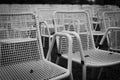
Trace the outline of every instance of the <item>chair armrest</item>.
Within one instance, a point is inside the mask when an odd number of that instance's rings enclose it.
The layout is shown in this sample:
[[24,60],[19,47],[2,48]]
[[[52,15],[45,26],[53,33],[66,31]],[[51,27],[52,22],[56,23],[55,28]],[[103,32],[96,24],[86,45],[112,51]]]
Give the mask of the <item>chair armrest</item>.
[[100,45],[102,45],[104,41],[107,36],[109,31],[114,30],[120,30],[120,27],[109,27],[103,36],[99,44]]
[[64,31],[62,32],[67,33],[71,35],[74,35],[77,39],[79,46],[79,50],[81,59],[81,63],[83,63],[84,65],[85,62],[83,50],[81,43],[81,40],[79,34],[75,32],[68,31]]
[[71,53],[72,55],[72,37],[67,33],[58,32],[54,34],[53,37],[52,42],[48,50],[47,57],[46,58],[48,61],[51,57],[51,53],[55,42],[56,37],[59,36],[63,36],[67,38],[68,40],[68,46],[69,44],[68,49],[68,53],[67,51],[68,57],[68,63],[67,68],[71,71],[72,66],[71,68],[72,64],[72,60],[71,55],[72,57]]

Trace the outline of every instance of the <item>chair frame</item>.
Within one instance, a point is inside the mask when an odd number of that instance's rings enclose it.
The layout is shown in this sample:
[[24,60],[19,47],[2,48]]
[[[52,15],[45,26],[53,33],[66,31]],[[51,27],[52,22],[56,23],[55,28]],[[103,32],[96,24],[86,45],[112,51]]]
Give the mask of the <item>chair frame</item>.
[[[55,40],[56,35],[57,36],[65,36],[68,40],[70,47],[69,45],[68,55],[69,53],[68,66],[66,70],[66,73],[58,76],[51,79],[49,80],[55,80],[62,79],[69,76],[70,74],[71,76],[71,65],[72,61],[71,63],[71,58],[70,54],[72,49],[71,48],[72,43],[71,45],[72,41],[71,37],[67,34],[60,33],[56,33],[53,38],[54,38],[53,40]],[[42,60],[49,63],[54,66],[58,68],[62,68],[60,66],[56,65],[53,63],[44,58],[43,45],[42,47],[41,37],[39,29],[39,25],[38,18],[36,14],[32,12],[28,12],[24,13],[8,13],[6,14],[5,12],[6,15],[9,14],[7,15],[11,14],[9,15],[16,14],[21,14],[19,15],[26,14],[30,14],[34,16],[35,16],[36,20],[35,18],[36,24],[37,33],[36,31],[37,38],[38,40],[40,45],[39,46],[40,50],[39,51],[41,52]],[[51,53],[51,52],[53,45],[49,50],[49,54],[52,54]],[[5,66],[3,66],[1,67],[0,68],[3,69],[1,68]],[[3,12],[2,14],[4,14]],[[9,66],[11,66],[10,64]],[[51,55],[49,55],[49,56],[50,56]],[[19,64],[18,63],[18,65],[19,65]],[[0,71],[0,73],[1,73],[1,72]]]

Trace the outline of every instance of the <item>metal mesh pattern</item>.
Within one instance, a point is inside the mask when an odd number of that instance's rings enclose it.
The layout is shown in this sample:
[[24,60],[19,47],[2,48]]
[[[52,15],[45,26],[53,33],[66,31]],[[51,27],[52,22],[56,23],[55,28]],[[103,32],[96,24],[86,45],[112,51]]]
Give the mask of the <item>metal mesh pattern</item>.
[[5,30],[0,30],[0,39],[5,39],[7,36],[7,31]]
[[20,15],[22,14],[0,14],[0,39],[11,38],[20,38],[29,37],[27,36],[31,37],[30,34],[32,33],[33,35],[32,30],[36,30],[35,27],[36,26],[35,21],[35,17],[33,15],[29,14],[25,15],[27,14]]
[[[95,48],[94,47],[94,43],[92,42],[92,38],[90,32],[90,24],[89,20],[90,22],[89,18],[90,19],[87,13],[83,12],[57,12],[55,15],[55,24],[57,28],[57,32],[64,31],[62,30],[76,31],[80,36],[82,44],[83,50],[87,50]],[[79,51],[79,43],[78,45],[77,41],[75,37],[73,37],[73,52],[75,52]],[[66,39],[62,39],[61,44],[59,44],[63,47],[61,49],[63,53],[64,53],[68,52],[63,49],[68,49],[64,46],[66,45],[67,47],[67,41],[64,40]],[[59,25],[63,25],[64,26],[59,26]],[[78,21],[80,22],[75,22]]]
[[38,43],[36,35],[37,32],[35,31],[37,30],[36,27],[35,17],[34,15],[30,13],[25,13],[27,14],[0,14],[0,50],[1,54],[0,55],[1,56],[0,59],[0,66],[2,66],[6,65],[19,63],[21,62],[35,60],[42,59],[39,54],[38,49],[38,45],[37,45]]
[[26,63],[19,64],[8,66],[2,67],[0,70],[0,74],[1,74],[0,76],[1,80],[48,80],[54,77],[56,77],[65,73],[66,70],[62,68],[50,63],[46,61],[40,60],[42,61],[33,61]]
[[78,42],[76,38],[77,37],[72,37],[73,41],[73,53],[78,52],[80,48],[79,47]]
[[89,50],[89,54],[88,51],[85,52],[86,54],[85,58],[86,56],[86,61],[87,63],[85,64],[92,66],[92,65],[95,66],[104,66],[110,64],[108,65],[112,64],[110,65],[116,64],[120,62],[120,58],[119,54],[117,54],[113,52],[106,51],[102,50],[97,50],[93,49],[95,50]]
[[105,23],[104,23],[106,28],[111,27],[120,27],[120,12],[116,12],[115,11],[111,12],[105,12],[104,17]]
[[92,37],[91,37],[89,33],[89,35],[87,34],[80,34],[81,41],[83,49],[83,50],[87,50],[94,49],[94,46],[92,41]]
[[[60,53],[67,53],[68,51],[68,41],[65,37],[61,37],[59,41],[61,42],[59,42],[60,46],[59,44],[60,48]],[[73,44],[72,50],[73,48],[73,53],[78,52],[79,51],[79,47],[78,42],[76,38],[77,37],[75,37],[72,35],[71,34],[73,41],[72,46]]]
[[[48,27],[50,33],[53,32],[49,29],[52,28],[54,28],[53,23],[53,14],[55,10],[49,9],[44,9],[38,8],[37,11],[38,11],[38,15],[40,18],[41,20],[39,21],[43,20],[41,21],[46,21],[47,22],[46,26],[43,22],[40,26],[41,31],[41,35],[49,35],[49,34],[47,30]],[[39,16],[39,15],[40,15],[41,16]]]
[[[106,22],[104,22],[106,30],[108,27],[120,27],[120,12],[115,11],[117,12],[114,11],[112,12],[105,12],[104,15],[104,20]],[[119,43],[120,39],[119,41],[120,37],[119,38],[120,33],[120,30],[114,30],[110,32],[109,37],[110,44],[109,45],[111,49],[115,49],[119,50],[120,48],[120,43],[119,45],[120,41]]]
[[[73,28],[74,26],[74,31],[75,29],[76,24],[75,26],[76,22],[77,22],[77,25],[82,25],[81,23],[88,24],[85,22],[89,22],[87,21],[88,19],[89,18],[85,16],[88,15],[84,12],[56,12],[54,16],[54,19],[55,25],[57,28],[57,32],[60,32],[61,30],[65,30],[66,28],[66,25],[70,25],[71,26],[67,26],[68,28],[73,31],[72,27]],[[77,20],[79,21],[78,23]],[[79,23],[80,21],[80,24]],[[73,27],[72,26],[73,24]],[[83,27],[84,27],[85,26],[83,26]],[[61,28],[62,27],[64,28]],[[70,27],[71,28],[69,28],[69,27]],[[67,30],[68,30],[68,29],[67,28]]]
[[109,45],[111,49],[118,49],[119,51],[120,47],[120,35],[119,37],[120,33],[120,30],[113,30],[109,33],[108,37],[109,41]]
[[108,11],[114,11],[114,9],[112,8],[106,7],[102,7],[98,9],[97,15],[99,19],[102,19],[103,18],[102,14],[103,16],[103,12]]
[[94,49],[94,47],[95,47],[93,42],[92,39],[91,35],[88,35],[89,43],[89,47],[88,45],[89,49]]
[[[35,18],[32,18],[36,16],[31,14],[26,14],[26,16],[23,15],[25,14],[20,14],[18,15],[16,14],[12,15],[12,14],[8,16],[12,16],[13,20],[15,19],[14,23],[18,25],[14,26],[10,26],[10,30],[14,30],[11,33],[16,36],[12,37],[8,36],[6,38],[2,39],[0,39],[0,74],[0,80],[48,80],[66,73],[67,71],[68,70],[45,60],[43,55],[42,52],[42,44],[39,40],[37,32],[37,27]],[[9,31],[8,27],[6,27],[4,28],[8,30],[6,31]],[[21,23],[23,20],[24,24]],[[35,19],[33,20],[31,22],[31,19]],[[28,25],[27,22],[30,24],[30,25]],[[35,23],[32,26],[31,24]],[[6,14],[5,17],[6,19]],[[10,22],[12,23],[11,20]],[[17,19],[16,18],[17,15]],[[29,22],[30,19],[30,23]],[[1,27],[0,29],[2,29]],[[29,18],[26,18],[27,17]],[[5,21],[6,23],[6,20]]]
[[60,37],[59,40],[59,45],[60,43],[59,48],[59,52],[62,53],[67,53],[68,51],[68,42],[67,44],[68,40],[64,37]]
[[88,48],[88,38],[86,34],[81,34],[80,36],[82,44],[83,50],[87,50]]
[[28,41],[22,42],[22,39],[21,42],[14,43],[1,43],[1,59],[0,59],[2,67],[4,65],[8,65],[22,62],[27,61],[36,60],[40,59],[40,57],[37,45],[37,41],[36,40],[30,41]]

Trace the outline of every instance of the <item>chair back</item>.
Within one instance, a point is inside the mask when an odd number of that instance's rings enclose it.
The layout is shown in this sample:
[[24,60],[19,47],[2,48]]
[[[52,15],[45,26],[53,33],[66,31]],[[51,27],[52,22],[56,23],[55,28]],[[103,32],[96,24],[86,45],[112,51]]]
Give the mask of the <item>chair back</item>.
[[[103,13],[104,18],[103,16],[104,21],[104,25],[106,30],[110,27],[120,27],[120,11],[107,11]],[[109,43],[109,48],[113,50],[119,50],[120,49],[120,45],[119,42],[120,44],[120,39],[119,34],[120,36],[120,30],[113,30],[109,33],[108,38],[108,43],[109,41],[108,45]]]
[[32,61],[41,60],[43,59],[43,54],[41,50],[42,50],[41,45],[39,45],[37,44],[41,44],[41,42],[38,37],[38,28],[37,30],[38,26],[37,28],[38,25],[36,16],[32,13],[12,13],[8,14],[10,13],[5,14],[7,13],[2,14],[4,13],[0,14],[0,44],[0,66],[3,66],[17,64],[19,63]]
[[120,30],[111,30],[109,33],[107,39],[108,37],[108,40],[109,44],[108,42],[109,49],[117,51],[120,51],[120,35],[119,37],[120,33]]
[[120,11],[107,11],[103,13],[104,18],[103,16],[104,22],[105,29],[107,29],[109,27],[120,27]]
[[[94,49],[95,47],[94,41],[93,38],[91,31],[91,28],[90,19],[89,15],[87,11],[68,11],[62,12],[63,11],[59,12],[56,12],[54,15],[55,31],[55,32],[59,32],[63,31],[68,30],[70,31],[72,30],[69,30],[69,26],[70,28],[69,24],[70,25],[72,25],[74,29],[73,31],[77,32],[80,36],[82,44],[83,50],[87,50]],[[73,52],[75,52],[79,51],[79,47],[78,43],[75,38],[74,36],[73,38]],[[61,43],[62,45],[62,50],[66,48],[65,47],[68,47],[66,46],[67,44],[67,43],[65,39],[61,39],[60,45]],[[68,28],[68,29],[66,29],[66,24],[68,24]]]
[[[49,35],[54,32],[54,27],[53,23],[54,25],[53,20],[53,14],[55,10],[51,9],[45,9],[37,8],[36,14],[37,12],[38,15],[40,20],[39,20],[42,24],[40,26],[41,35]],[[46,23],[44,23],[42,22],[45,22]]]

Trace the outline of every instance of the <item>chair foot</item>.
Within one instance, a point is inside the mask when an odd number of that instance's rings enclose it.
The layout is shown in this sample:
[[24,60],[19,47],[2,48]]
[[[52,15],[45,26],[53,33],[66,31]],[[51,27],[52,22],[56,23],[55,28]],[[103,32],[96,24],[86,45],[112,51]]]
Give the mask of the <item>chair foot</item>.
[[60,56],[57,56],[56,63],[57,64],[59,64]]
[[70,79],[68,80],[74,80],[72,72],[70,75]]
[[87,70],[85,65],[82,65],[82,80],[86,80],[87,74],[86,70]]

